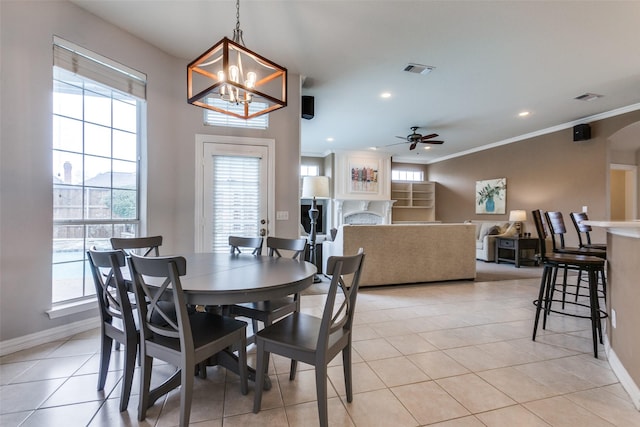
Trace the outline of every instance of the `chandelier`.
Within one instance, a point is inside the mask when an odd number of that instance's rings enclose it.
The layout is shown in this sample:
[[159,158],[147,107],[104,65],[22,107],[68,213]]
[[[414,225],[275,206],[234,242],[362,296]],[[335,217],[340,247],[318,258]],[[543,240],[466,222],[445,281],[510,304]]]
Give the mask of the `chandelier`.
[[236,0],[236,26],[233,32],[233,41],[225,37],[192,62],[187,67],[188,103],[241,119],[250,119],[287,106],[287,69],[246,48],[240,27],[239,0]]

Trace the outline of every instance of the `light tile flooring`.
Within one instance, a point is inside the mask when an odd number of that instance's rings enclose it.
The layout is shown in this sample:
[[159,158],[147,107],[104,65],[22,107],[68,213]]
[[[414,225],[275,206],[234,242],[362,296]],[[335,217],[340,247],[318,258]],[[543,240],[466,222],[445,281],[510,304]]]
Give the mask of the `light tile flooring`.
[[[407,426],[430,425],[446,427],[519,426],[640,426],[640,416],[610,368],[601,347],[599,360],[593,357],[589,320],[555,316],[534,343],[531,338],[534,309],[532,302],[538,290],[538,279],[489,282],[462,282],[363,289],[359,295],[353,345],[354,400],[346,403],[340,357],[333,361],[329,370],[329,416],[331,426]],[[177,422],[179,399],[175,391],[151,407],[144,422],[137,422],[137,374],[128,412],[118,412],[122,363],[121,352],[115,352],[105,392],[96,392],[99,342],[96,329],[62,341],[57,341],[0,358],[0,426],[174,426]],[[310,426],[318,423],[313,370],[303,365],[295,381],[288,381],[288,361],[275,357],[270,368],[274,387],[263,395],[262,411],[258,414],[251,413],[253,395],[252,384],[248,396],[241,396],[236,376],[220,368],[210,367],[207,380],[197,379],[190,424],[201,427],[266,426]],[[302,300],[305,312],[319,314],[323,301],[323,295],[305,295]],[[169,365],[156,366],[158,377],[172,373]]]

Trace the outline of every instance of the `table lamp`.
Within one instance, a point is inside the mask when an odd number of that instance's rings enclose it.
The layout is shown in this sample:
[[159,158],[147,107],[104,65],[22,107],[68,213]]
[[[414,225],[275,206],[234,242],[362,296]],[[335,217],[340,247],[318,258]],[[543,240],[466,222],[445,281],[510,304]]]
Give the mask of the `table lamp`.
[[[325,176],[303,176],[302,191],[302,198],[312,198],[312,205],[310,210],[309,208],[310,225],[309,242],[310,247],[309,254],[309,261],[316,265],[316,225],[319,213],[317,208],[316,199],[326,199],[330,197],[329,188],[329,178]],[[314,283],[319,283],[321,280],[316,274],[314,277]]]
[[525,222],[527,218],[526,215],[526,211],[524,210],[511,210],[509,216],[509,221],[511,222],[515,222],[515,226],[518,234],[518,237],[522,237],[522,222]]

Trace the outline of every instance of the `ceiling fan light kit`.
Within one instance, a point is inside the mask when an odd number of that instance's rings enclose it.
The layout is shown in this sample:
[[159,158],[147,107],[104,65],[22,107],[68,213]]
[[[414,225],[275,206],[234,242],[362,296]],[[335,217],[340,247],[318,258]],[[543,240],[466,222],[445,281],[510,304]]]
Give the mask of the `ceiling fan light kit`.
[[193,61],[187,67],[187,81],[188,103],[241,119],[250,119],[287,106],[287,69],[250,50],[245,47],[239,19],[239,0],[236,0],[236,25],[232,40],[225,37]]

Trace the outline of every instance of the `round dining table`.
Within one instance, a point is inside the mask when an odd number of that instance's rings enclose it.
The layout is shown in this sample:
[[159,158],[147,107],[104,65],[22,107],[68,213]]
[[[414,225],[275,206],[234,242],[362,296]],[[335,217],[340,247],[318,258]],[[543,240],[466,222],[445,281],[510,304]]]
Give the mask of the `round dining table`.
[[248,254],[213,253],[194,253],[184,255],[187,262],[186,275],[180,278],[186,302],[193,305],[225,305],[274,299],[297,293],[312,285],[314,276],[317,271],[316,267],[308,262],[284,257],[256,256]]

